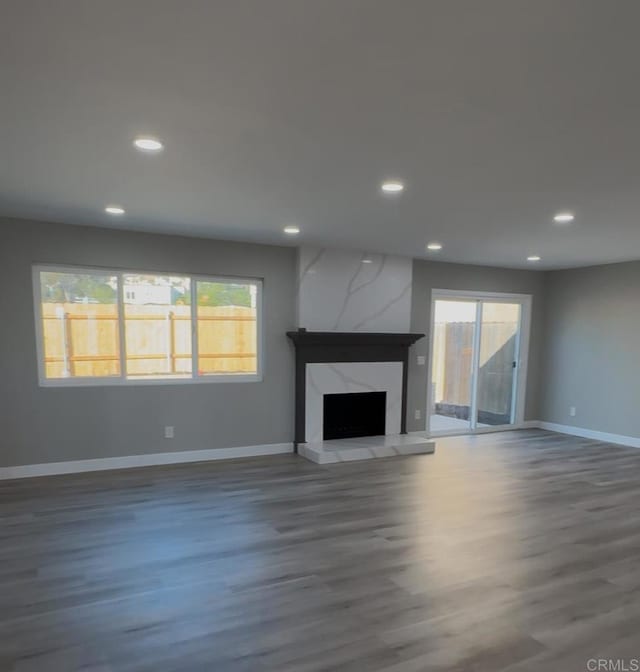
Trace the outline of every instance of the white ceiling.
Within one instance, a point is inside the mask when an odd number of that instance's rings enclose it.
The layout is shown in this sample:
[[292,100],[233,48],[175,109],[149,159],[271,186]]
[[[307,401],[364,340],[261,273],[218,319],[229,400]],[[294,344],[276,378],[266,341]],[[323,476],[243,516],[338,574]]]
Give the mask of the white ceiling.
[[[636,0],[114,0],[4,0],[0,25],[0,214],[92,225],[287,244],[312,243],[475,263],[527,267],[526,255],[537,253],[544,258],[538,269],[640,258],[640,2]],[[143,156],[130,146],[134,135],[155,134],[167,144],[161,156]],[[378,184],[387,177],[401,178],[407,187],[400,197],[383,197]],[[560,228],[550,221],[557,210],[575,210],[576,223]],[[121,204],[128,213],[117,221],[102,212],[107,203]],[[282,235],[282,226],[295,223],[303,230],[295,241]],[[436,239],[446,247],[436,255],[424,253],[424,243]]]

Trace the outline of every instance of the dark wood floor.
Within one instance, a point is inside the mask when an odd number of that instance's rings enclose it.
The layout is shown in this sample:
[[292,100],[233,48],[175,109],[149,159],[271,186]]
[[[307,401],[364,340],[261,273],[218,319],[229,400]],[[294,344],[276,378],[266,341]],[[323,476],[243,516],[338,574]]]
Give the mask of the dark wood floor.
[[15,672],[208,671],[349,672],[522,671],[585,672],[589,658],[640,658],[640,451],[532,430],[438,441],[437,454],[321,467],[291,456],[0,482],[0,670]]

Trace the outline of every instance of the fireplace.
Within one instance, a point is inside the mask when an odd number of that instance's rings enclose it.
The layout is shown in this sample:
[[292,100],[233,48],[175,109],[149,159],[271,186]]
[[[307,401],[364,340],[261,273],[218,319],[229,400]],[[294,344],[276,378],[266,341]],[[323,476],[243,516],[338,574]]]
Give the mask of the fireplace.
[[385,435],[386,420],[386,392],[382,391],[371,392],[328,394],[323,395],[323,436],[325,440]]
[[[383,425],[375,428],[348,427],[349,423],[357,424],[353,418],[338,422],[344,437],[406,434],[407,390],[407,376],[409,347],[424,335],[411,333],[327,332],[311,332],[301,329],[287,334],[295,345],[296,355],[295,422],[295,445],[321,442],[337,436],[325,424],[325,396],[337,395],[336,404],[357,403],[356,396],[377,393],[384,395],[382,405],[383,411],[367,415],[367,423],[373,415]],[[362,396],[366,401],[372,397]]]

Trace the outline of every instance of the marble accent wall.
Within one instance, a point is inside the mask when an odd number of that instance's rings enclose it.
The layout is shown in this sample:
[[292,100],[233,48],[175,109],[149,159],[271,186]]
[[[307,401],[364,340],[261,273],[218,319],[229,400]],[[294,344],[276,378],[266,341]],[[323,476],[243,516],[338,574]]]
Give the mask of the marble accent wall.
[[345,363],[309,363],[306,368],[306,383],[305,436],[307,443],[323,441],[324,394],[331,394],[382,391],[386,391],[386,435],[400,434],[401,425],[402,393],[402,362],[349,362]]
[[298,326],[312,331],[373,332],[401,333],[410,331],[412,275],[412,260],[404,257],[305,246],[300,248],[297,292]]

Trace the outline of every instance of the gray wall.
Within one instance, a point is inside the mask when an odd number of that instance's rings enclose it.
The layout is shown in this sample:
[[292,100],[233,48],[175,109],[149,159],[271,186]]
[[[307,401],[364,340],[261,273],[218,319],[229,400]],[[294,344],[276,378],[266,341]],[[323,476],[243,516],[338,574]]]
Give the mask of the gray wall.
[[[0,219],[0,313],[2,320],[0,328],[0,405],[4,427],[0,437],[0,467],[24,464],[161,452],[288,442],[293,438],[293,351],[284,332],[295,327],[296,250],[292,248],[235,243],[45,223]],[[264,311],[265,367],[264,382],[111,387],[43,388],[38,386],[31,269],[33,263],[67,264],[167,272],[260,277],[264,279]],[[533,309],[526,419],[540,417],[538,391],[543,323],[542,298],[546,274],[522,271],[424,261],[413,262],[411,329],[428,334],[432,288],[533,294]],[[424,430],[428,366],[418,367],[415,356],[428,353],[429,340],[424,338],[413,348],[409,375],[408,430]],[[176,427],[173,441],[162,438],[165,424]],[[422,410],[423,419],[414,420],[414,409]],[[547,394],[544,409],[553,407]],[[583,410],[584,402],[572,401]],[[549,358],[557,351],[550,347]],[[549,410],[544,418],[553,419]]]
[[[420,339],[412,348],[410,363],[408,399],[408,431],[425,429],[425,418],[428,366],[418,366],[415,359],[419,355],[425,355],[428,363],[431,293],[432,289],[444,289],[529,294],[533,296],[525,413],[525,420],[537,420],[539,415],[539,390],[543,320],[543,307],[545,278],[542,272],[514,270],[477,266],[415,260],[413,266],[413,281],[411,331],[427,334],[427,338]],[[420,420],[414,420],[414,410],[419,408],[423,414]]]
[[[541,411],[541,420],[640,438],[640,414],[637,409],[640,398],[640,261],[546,273],[547,293],[544,338],[545,345]],[[576,406],[576,417],[569,417],[570,406]]]
[[[293,354],[285,332],[296,324],[294,315],[296,270],[295,249],[175,237],[45,223],[0,219],[0,406],[3,426],[0,435],[0,467],[24,464],[161,452],[290,442],[293,434]],[[31,267],[36,262],[189,273],[259,277],[264,279],[264,315],[265,363],[264,382],[113,387],[43,388],[38,386]],[[163,438],[164,425],[175,425],[175,439],[167,440]]]

